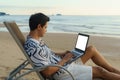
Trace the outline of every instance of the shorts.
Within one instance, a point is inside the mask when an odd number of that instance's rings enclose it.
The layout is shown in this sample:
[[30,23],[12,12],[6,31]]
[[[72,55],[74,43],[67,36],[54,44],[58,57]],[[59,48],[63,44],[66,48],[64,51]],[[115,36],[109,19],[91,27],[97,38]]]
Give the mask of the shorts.
[[[79,60],[79,61],[80,62],[76,61],[69,65],[69,67],[67,69],[73,76],[75,79],[76,80],[92,80],[92,68],[93,67],[89,66],[82,65],[82,61]],[[55,80],[72,80],[71,76],[66,72],[65,71],[60,74],[56,74],[53,76]]]

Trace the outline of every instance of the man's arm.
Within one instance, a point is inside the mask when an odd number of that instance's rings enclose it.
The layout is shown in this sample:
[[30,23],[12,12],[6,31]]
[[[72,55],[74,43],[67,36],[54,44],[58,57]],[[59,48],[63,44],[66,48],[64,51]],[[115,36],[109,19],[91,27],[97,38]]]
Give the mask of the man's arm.
[[[42,71],[42,73],[45,77],[49,77],[59,70],[61,68],[55,67],[48,67],[48,68]],[[62,60],[57,63],[57,64],[62,66],[72,58],[74,56],[70,53],[67,53],[62,59]]]
[[54,52],[55,54],[60,56],[61,58],[65,56],[65,54],[70,53],[71,53],[71,52],[67,50],[68,51],[62,52]]

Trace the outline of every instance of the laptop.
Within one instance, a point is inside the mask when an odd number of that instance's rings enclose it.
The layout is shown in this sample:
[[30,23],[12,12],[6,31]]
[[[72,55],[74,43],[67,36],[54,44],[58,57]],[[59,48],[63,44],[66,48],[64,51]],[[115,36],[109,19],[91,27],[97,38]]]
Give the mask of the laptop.
[[78,34],[75,47],[72,51],[71,49],[71,53],[75,55],[74,56],[68,63],[70,63],[74,61],[83,55],[84,55],[88,44],[89,39],[89,35],[85,34],[79,33]]

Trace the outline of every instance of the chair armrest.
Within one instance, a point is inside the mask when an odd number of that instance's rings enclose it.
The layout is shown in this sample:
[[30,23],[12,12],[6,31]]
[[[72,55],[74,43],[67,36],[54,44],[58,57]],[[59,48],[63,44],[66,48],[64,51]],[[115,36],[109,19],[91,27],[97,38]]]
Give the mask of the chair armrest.
[[67,69],[62,66],[55,64],[49,64],[51,65],[46,65],[42,67],[38,67],[31,70],[22,74],[15,78],[17,79],[14,80],[16,80],[30,73],[38,70],[41,71],[48,67],[53,67],[51,66],[56,67],[58,67],[64,70],[70,75],[73,80],[75,80],[73,76]]

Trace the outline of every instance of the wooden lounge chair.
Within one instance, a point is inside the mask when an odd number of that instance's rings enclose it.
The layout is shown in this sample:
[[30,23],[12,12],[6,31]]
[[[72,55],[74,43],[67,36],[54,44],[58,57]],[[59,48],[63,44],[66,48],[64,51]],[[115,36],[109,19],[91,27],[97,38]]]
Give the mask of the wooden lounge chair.
[[[63,69],[70,74],[71,78],[74,80],[74,79],[71,73],[61,66],[53,64],[41,67],[37,67],[37,69],[33,64],[29,57],[24,49],[23,44],[24,46],[25,39],[17,24],[13,21],[10,22],[6,21],[4,23],[10,33],[17,44],[25,56],[26,58],[26,60],[16,68],[12,71],[10,73],[7,79],[8,80],[16,80],[26,75],[27,75],[32,72],[36,72],[40,80],[53,80],[51,79],[45,79],[40,73],[40,71],[45,69],[46,68],[50,66],[58,67]],[[29,63],[32,67],[28,67]],[[25,70],[23,74],[23,72],[21,73],[22,70]]]

